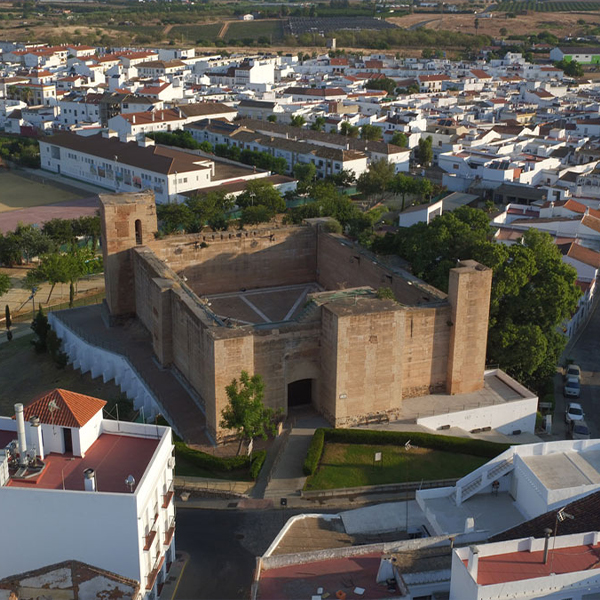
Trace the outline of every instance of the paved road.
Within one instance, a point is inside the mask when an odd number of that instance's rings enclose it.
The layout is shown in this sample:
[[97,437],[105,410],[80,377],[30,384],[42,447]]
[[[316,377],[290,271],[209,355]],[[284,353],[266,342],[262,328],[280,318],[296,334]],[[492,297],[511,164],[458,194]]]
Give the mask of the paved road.
[[[586,415],[585,419],[589,427],[593,438],[600,437],[600,310],[597,306],[584,330],[572,349],[566,352],[566,358],[570,358],[582,368],[582,381],[580,402]],[[564,414],[566,406],[566,401],[562,394],[562,375],[557,375],[556,382],[556,403],[555,418],[553,426],[553,434],[565,438],[567,429],[564,419]]]
[[[184,572],[175,596],[175,600],[224,600],[249,598],[251,585],[256,562],[255,557],[263,555],[283,525],[292,515],[302,513],[303,509],[296,510],[280,509],[261,511],[238,511],[187,509],[177,508],[176,546],[178,551],[183,551],[189,554],[189,561]],[[319,512],[338,512],[335,510],[319,510]]]

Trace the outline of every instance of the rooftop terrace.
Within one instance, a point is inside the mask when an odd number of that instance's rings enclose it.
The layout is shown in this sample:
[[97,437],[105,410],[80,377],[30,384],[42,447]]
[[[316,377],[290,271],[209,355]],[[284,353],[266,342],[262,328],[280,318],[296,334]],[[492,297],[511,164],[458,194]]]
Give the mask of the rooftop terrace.
[[[84,471],[89,468],[94,469],[96,474],[97,490],[101,492],[126,493],[130,491],[124,480],[131,474],[135,479],[134,491],[142,478],[160,441],[158,438],[145,438],[103,433],[87,451],[84,457],[76,457],[69,453],[64,454],[52,453],[45,457],[46,467],[38,478],[28,480],[11,478],[6,487],[18,487],[34,489],[84,491]],[[16,439],[15,432],[0,432],[0,446],[7,440]]]

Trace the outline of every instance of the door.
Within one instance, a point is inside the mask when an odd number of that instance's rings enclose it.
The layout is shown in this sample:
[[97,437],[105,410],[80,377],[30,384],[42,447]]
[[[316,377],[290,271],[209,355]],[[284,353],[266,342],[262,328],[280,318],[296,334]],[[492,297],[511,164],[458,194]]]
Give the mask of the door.
[[73,449],[72,437],[72,433],[70,428],[63,428],[64,451],[66,453],[72,453]]

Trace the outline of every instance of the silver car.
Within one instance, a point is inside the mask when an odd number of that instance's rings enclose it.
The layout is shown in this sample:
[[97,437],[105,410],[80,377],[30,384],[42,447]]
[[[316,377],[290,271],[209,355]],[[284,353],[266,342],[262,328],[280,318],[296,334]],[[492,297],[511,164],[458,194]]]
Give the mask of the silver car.
[[571,426],[571,438],[575,440],[578,439],[591,439],[590,431],[585,421],[581,420],[582,421],[572,421]]
[[580,381],[576,378],[569,378],[564,385],[564,388],[563,392],[565,397],[574,398],[579,398],[580,394]]
[[568,379],[575,378],[580,382],[581,376],[581,370],[579,366],[575,364],[571,364],[566,367],[564,374],[564,380],[567,381]]

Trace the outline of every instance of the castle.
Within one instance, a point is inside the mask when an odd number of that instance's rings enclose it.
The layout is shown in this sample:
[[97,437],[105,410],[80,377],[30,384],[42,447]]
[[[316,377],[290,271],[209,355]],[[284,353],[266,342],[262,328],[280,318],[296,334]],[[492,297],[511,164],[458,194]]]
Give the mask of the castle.
[[[339,235],[326,232],[322,218],[298,226],[157,237],[157,216],[152,192],[130,194],[101,195],[101,214],[107,303],[112,324],[135,315],[150,332],[157,361],[163,366],[176,369],[197,395],[205,413],[207,430],[216,441],[226,433],[219,426],[222,410],[228,403],[225,387],[244,370],[262,375],[265,383],[265,404],[285,411],[297,404],[311,404],[335,426],[347,427],[379,417],[394,419],[404,399],[442,391],[450,395],[474,392],[483,388],[492,270],[467,259],[451,270],[448,296],[422,282],[403,269],[389,265]],[[379,288],[391,288],[397,301],[380,297]]]

